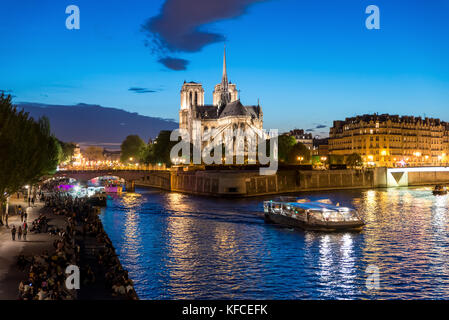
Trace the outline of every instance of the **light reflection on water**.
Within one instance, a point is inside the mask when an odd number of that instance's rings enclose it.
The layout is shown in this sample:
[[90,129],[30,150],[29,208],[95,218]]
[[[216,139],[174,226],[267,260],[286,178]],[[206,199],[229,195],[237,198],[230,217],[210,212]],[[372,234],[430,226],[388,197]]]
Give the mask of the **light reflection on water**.
[[[271,198],[231,199],[218,199],[141,189],[137,194],[126,194],[108,201],[108,206],[101,216],[104,226],[115,246],[122,262],[135,283],[136,290],[142,299],[397,299],[402,298],[449,299],[448,209],[449,196],[433,196],[429,187],[413,188],[339,191],[301,194],[312,200],[329,198],[333,203],[355,207],[367,224],[361,233],[321,233],[300,231],[264,223],[262,201]],[[365,271],[368,265],[376,265],[380,271],[380,290],[367,291]]]

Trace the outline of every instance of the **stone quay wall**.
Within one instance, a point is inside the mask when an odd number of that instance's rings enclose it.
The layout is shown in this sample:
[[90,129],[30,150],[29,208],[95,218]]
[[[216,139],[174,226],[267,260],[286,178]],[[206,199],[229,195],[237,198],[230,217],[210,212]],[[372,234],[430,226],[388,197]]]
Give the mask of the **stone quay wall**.
[[442,183],[440,184],[448,183],[449,181],[449,172],[408,172],[408,185],[411,186],[426,185],[433,184],[437,184]]
[[260,175],[258,170],[246,171],[242,170],[231,171],[227,170],[207,171],[168,171],[155,173],[134,182],[138,186],[145,186],[154,187],[166,190],[194,194],[212,196],[230,196],[243,197],[285,193],[303,191],[312,191],[338,189],[371,188],[375,186],[375,176],[373,170],[332,170],[322,171],[280,170],[274,175],[270,175],[266,176]]

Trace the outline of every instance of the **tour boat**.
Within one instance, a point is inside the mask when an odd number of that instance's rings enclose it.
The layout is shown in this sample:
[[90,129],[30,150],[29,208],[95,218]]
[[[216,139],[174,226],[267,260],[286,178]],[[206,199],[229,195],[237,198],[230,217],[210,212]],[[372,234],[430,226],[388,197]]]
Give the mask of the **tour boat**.
[[448,192],[446,186],[438,185],[436,185],[433,191],[433,194],[436,195],[446,195]]
[[104,188],[105,192],[108,193],[121,193],[123,189],[121,185],[106,185]]
[[364,223],[355,210],[351,208],[334,205],[328,203],[305,201],[274,201],[264,201],[264,213],[266,221],[276,223],[290,227],[297,227],[308,230],[325,231],[344,231],[351,230],[355,231],[363,229]]

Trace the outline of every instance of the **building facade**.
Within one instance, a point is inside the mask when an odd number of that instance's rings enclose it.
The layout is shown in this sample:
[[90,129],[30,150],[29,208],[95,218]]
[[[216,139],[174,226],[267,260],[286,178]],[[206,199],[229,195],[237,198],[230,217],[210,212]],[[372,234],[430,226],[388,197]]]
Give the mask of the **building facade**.
[[311,133],[307,133],[302,129],[293,129],[287,134],[293,137],[294,137],[297,143],[300,142],[306,146],[309,150],[312,150],[313,148],[313,137]]
[[223,71],[221,83],[216,85],[213,92],[213,104],[205,104],[204,97],[204,89],[200,83],[192,82],[184,82],[181,91],[181,108],[179,114],[180,129],[184,129],[189,133],[191,140],[201,139],[203,148],[211,141],[218,138],[225,142],[227,129],[232,129],[235,131],[256,133],[258,137],[263,137],[263,115],[262,108],[258,105],[245,106],[240,102],[236,85],[229,82],[228,80],[226,64],[226,51],[224,51],[223,62]]
[[343,121],[334,121],[333,126],[330,130],[329,139],[329,154],[346,156],[356,152],[361,155],[364,162],[369,165],[390,167],[399,166],[435,166],[448,164],[449,136],[449,124],[438,119],[383,114],[365,115],[347,118]]
[[312,155],[316,156],[325,157],[327,158],[329,154],[329,138],[314,138],[313,141],[313,146]]

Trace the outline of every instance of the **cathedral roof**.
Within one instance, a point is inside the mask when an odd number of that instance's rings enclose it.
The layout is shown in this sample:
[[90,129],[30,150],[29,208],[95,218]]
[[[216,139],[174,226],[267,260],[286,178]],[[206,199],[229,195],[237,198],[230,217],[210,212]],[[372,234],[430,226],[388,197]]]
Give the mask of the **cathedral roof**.
[[241,103],[238,99],[234,101],[227,104],[226,105],[223,110],[220,114],[220,117],[235,116],[246,116],[250,115],[246,109]]
[[260,106],[246,106],[246,109],[251,116],[257,118],[260,116],[260,110],[261,112]]
[[202,106],[196,106],[196,110],[200,119],[217,119],[218,117],[217,111],[217,107],[213,105],[204,105]]
[[260,114],[260,106],[243,106],[239,100],[237,100],[227,104],[219,113],[217,106],[211,105],[196,106],[196,110],[198,118],[205,120],[210,119],[216,119],[231,116],[248,116],[252,118],[259,118]]

